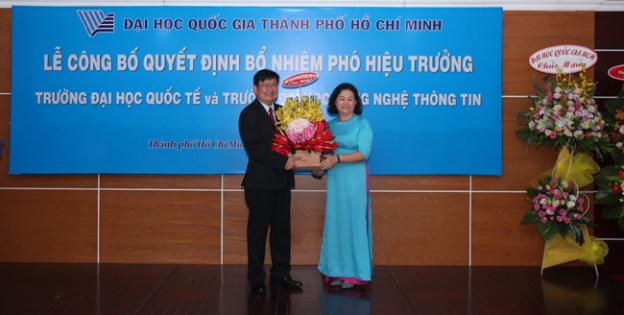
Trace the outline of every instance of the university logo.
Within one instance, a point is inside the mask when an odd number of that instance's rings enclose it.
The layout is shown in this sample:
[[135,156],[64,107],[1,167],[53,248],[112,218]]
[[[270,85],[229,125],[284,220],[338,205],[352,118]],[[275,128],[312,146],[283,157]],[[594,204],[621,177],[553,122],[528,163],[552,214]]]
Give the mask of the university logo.
[[114,13],[109,13],[105,15],[102,10],[76,10],[84,27],[89,36],[92,37],[99,33],[114,33]]

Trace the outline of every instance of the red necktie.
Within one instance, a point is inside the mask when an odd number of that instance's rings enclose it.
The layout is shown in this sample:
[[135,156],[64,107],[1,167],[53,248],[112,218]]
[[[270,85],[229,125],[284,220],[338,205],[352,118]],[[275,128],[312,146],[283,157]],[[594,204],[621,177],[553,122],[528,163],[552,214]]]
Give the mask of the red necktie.
[[273,110],[271,106],[269,109],[269,114],[274,125],[276,122],[273,114]]

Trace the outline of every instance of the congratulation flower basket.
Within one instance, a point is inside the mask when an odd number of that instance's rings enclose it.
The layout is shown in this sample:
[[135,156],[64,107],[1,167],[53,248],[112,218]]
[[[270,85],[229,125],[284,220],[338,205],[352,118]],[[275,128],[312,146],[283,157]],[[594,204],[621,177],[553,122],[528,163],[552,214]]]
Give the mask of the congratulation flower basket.
[[525,119],[519,123],[525,128],[516,131],[516,135],[526,143],[527,148],[532,145],[552,147],[559,151],[557,160],[553,168],[540,174],[531,181],[532,188],[527,188],[528,200],[533,206],[525,215],[520,224],[529,224],[537,222],[539,233],[545,241],[542,263],[542,271],[546,268],[578,259],[594,266],[603,263],[609,248],[604,241],[589,235],[588,228],[597,226],[586,215],[590,203],[585,193],[580,193],[579,187],[584,187],[594,182],[594,175],[601,169],[593,159],[593,154],[602,159],[613,152],[613,146],[605,130],[606,123],[598,109],[594,98],[595,84],[586,78],[584,71],[576,74],[564,74],[560,68],[558,74],[545,76],[542,90],[534,78],[534,84],[537,95],[528,97],[534,105],[527,110],[514,115]]
[[584,72],[566,75],[562,74],[549,75],[544,78],[544,90],[541,89],[534,77],[534,84],[538,96],[528,96],[535,106],[526,111],[518,113],[514,117],[522,117],[526,120],[519,123],[525,127],[516,131],[516,135],[526,143],[527,147],[531,145],[553,147],[557,150],[567,147],[571,148],[573,154],[578,147],[587,154],[595,153],[602,160],[604,153],[612,153],[612,146],[606,133],[603,132],[605,122],[597,108],[594,98],[595,84],[586,78]]
[[335,151],[337,143],[333,141],[334,137],[329,129],[320,105],[320,100],[311,97],[303,96],[300,102],[299,98],[288,98],[284,106],[276,111],[278,133],[276,133],[273,141],[272,150],[287,156],[292,155],[296,157],[296,163],[299,169],[310,169],[320,165],[321,157],[323,153]]

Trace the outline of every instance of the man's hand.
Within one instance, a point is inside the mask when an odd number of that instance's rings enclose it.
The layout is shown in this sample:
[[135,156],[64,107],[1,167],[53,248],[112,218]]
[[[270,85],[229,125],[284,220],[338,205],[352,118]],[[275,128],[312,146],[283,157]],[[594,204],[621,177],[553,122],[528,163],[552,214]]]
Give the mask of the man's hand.
[[294,156],[289,156],[287,163],[286,163],[284,168],[287,170],[294,170],[298,169],[298,168],[295,162],[296,160]]

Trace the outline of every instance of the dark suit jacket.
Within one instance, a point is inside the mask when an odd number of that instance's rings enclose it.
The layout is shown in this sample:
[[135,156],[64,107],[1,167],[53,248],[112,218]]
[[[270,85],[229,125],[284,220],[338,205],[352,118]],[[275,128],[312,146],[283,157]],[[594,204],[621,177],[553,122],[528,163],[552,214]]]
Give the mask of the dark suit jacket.
[[[288,157],[271,150],[272,139],[277,131],[269,115],[261,103],[256,99],[242,110],[239,119],[239,131],[249,159],[245,175],[242,184],[246,188],[261,190],[275,190],[283,188],[287,185],[294,186],[294,171],[285,171],[284,167],[288,159]],[[276,105],[275,110],[282,106]]]

